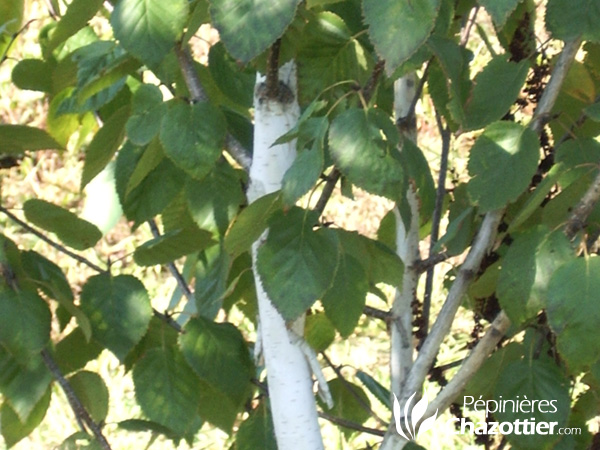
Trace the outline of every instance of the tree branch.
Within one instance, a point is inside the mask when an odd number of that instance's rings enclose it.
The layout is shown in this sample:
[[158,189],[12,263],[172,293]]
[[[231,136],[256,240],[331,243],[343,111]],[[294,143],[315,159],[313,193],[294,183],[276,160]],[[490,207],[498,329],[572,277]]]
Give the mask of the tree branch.
[[[67,248],[51,239],[24,221],[20,219],[4,207],[0,205],[0,211],[28,232],[36,236],[49,245],[56,249],[60,252],[85,265],[98,273],[104,273],[108,272],[108,269],[103,269],[86,258],[68,249]],[[179,332],[182,331],[181,327],[167,315],[160,312],[153,308],[154,315],[160,318]]]
[[[168,262],[167,266],[171,274],[175,279],[179,287],[184,294],[187,300],[192,302],[196,301],[193,293],[190,289],[186,281],[181,273],[177,268],[174,262]],[[154,219],[150,219],[148,223],[154,238],[159,238],[161,234],[156,223]]]
[[[440,168],[434,209],[432,217],[432,224],[430,236],[429,258],[433,257],[433,249],[438,240],[443,204],[443,200],[446,193],[445,185],[448,166],[448,160],[450,145],[451,134],[449,128],[443,126],[440,116],[436,113],[436,120],[442,140],[442,145],[440,161]],[[423,305],[423,325],[422,323],[424,337],[427,335],[429,327],[431,303],[435,265],[427,268]]]
[[325,208],[329,200],[333,193],[335,186],[337,183],[341,176],[341,172],[334,166],[333,170],[331,172],[327,178],[326,183],[314,209],[319,215],[319,216],[323,214]]
[[594,180],[578,204],[573,210],[569,218],[565,227],[565,234],[569,240],[572,240],[579,231],[585,226],[587,218],[600,199],[600,172]]
[[63,390],[79,424],[83,431],[86,431],[85,426],[92,432],[96,440],[104,450],[111,450],[110,445],[103,434],[99,425],[95,423],[77,396],[70,384],[63,375],[55,361],[47,350],[41,350],[41,356],[43,361]]
[[319,417],[340,426],[361,432],[381,437],[385,435],[384,431],[364,426],[355,422],[351,421],[323,412],[318,412]]
[[267,67],[265,85],[265,96],[270,99],[278,99],[280,87],[279,80],[279,59],[281,43],[280,38],[270,47],[267,63]]
[[28,232],[36,236],[60,252],[85,265],[99,273],[104,273],[108,271],[108,269],[103,269],[86,258],[68,249],[62,245],[54,241],[24,221],[19,218],[4,207],[0,205],[0,211]]
[[[438,410],[442,411],[449,407],[488,357],[494,350],[507,331],[510,325],[510,320],[502,310],[497,316],[485,334],[479,341],[462,364],[459,370],[428,407],[428,413],[432,413]],[[427,413],[423,417],[429,417]]]
[[408,397],[415,392],[419,392],[426,376],[439,350],[440,345],[450,330],[454,318],[468,287],[478,271],[483,259],[494,243],[498,226],[505,210],[501,209],[487,213],[473,244],[449,292],[446,300],[429,334],[423,344],[408,377],[402,397],[401,404],[405,403]]
[[[180,68],[182,72],[184,79],[194,102],[209,100],[204,90],[194,67],[194,61],[188,50],[183,48],[181,43],[177,43],[175,50]],[[237,139],[228,133],[225,140],[225,146],[227,151],[238,164],[247,172],[249,172],[252,161],[247,151]]]
[[570,67],[578,51],[582,41],[580,37],[570,41],[567,41],[555,65],[550,79],[538,104],[533,117],[529,125],[539,135],[548,119]]

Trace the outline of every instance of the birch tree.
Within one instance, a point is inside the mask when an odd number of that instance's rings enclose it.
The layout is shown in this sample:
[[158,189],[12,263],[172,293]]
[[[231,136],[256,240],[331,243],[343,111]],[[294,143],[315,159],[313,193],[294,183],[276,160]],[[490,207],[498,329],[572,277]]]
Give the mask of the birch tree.
[[[473,399],[496,406],[502,399],[553,402],[555,411],[495,409],[487,421],[517,423],[521,420],[556,423],[561,429],[580,428],[581,434],[481,433],[472,439],[484,448],[592,449],[598,439],[588,425],[599,413],[598,257],[600,178],[599,170],[600,8],[594,0],[467,0],[85,0],[34,2],[7,0],[0,7],[0,64],[10,67],[14,89],[42,92],[46,106],[45,129],[22,123],[0,123],[0,154],[4,165],[15,165],[41,151],[56,150],[66,158],[81,158],[81,198],[89,198],[84,212],[35,197],[20,203],[2,194],[3,232],[0,236],[0,430],[7,447],[13,447],[42,423],[58,385],[71,409],[73,432],[59,448],[114,448],[107,420],[130,432],[148,431],[191,444],[210,427],[225,431],[231,449],[315,450],[331,447],[324,423],[338,427],[345,445],[392,450],[440,447],[432,423],[449,409],[448,427],[473,413]],[[359,191],[385,199],[391,208],[371,237],[343,228],[330,205]],[[104,349],[111,353],[132,378],[141,415],[114,419],[109,407],[110,381],[89,368]],[[382,378],[353,361],[336,361],[329,351],[343,341],[354,344],[377,323],[389,349],[387,374]],[[124,216],[135,239],[143,226],[153,234],[118,266],[98,249],[117,217]],[[158,268],[177,282],[167,309],[150,297],[140,268]],[[80,284],[43,250],[51,247],[91,275]],[[22,55],[23,32],[39,21],[36,57]],[[452,348],[452,360],[440,360],[440,350],[456,333],[469,336],[466,348]],[[199,30],[214,29],[219,35],[199,48]],[[34,249],[15,229],[42,242]],[[45,17],[27,17],[33,2]]]

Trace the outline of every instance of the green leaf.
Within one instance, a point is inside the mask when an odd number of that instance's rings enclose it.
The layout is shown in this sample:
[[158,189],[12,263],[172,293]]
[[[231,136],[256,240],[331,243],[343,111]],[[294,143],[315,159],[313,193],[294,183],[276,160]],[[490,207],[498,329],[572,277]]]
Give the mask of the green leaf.
[[179,341],[182,353],[187,361],[200,379],[204,381],[234,406],[238,408],[244,403],[248,396],[250,387],[250,381],[254,374],[254,366],[251,360],[249,350],[240,331],[230,323],[216,323],[201,317],[189,320],[185,327],[185,333],[180,335]]
[[208,58],[208,67],[214,81],[223,94],[236,103],[246,108],[252,107],[253,99],[254,86],[256,79],[255,72],[250,65],[242,70],[234,59],[227,52],[222,42],[218,42],[210,47]]
[[329,143],[331,155],[336,165],[345,176],[354,184],[373,194],[384,196],[393,200],[397,199],[402,192],[404,178],[402,164],[393,156],[396,151],[397,137],[386,129],[380,128],[380,123],[386,121],[393,127],[387,115],[381,111],[374,109],[366,111],[356,108],[345,111],[334,119],[331,125],[329,135]]
[[161,434],[170,439],[176,442],[180,442],[181,438],[177,433],[175,433],[170,429],[164,426],[154,422],[146,420],[138,419],[128,419],[130,420],[125,420],[118,423],[119,428],[127,431],[136,432],[151,432],[154,434]]
[[160,0],[119,0],[115,7],[110,20],[115,36],[127,51],[144,62],[152,66],[159,64],[174,46],[176,40],[180,37],[188,16],[188,0],[172,0],[167,3]]
[[479,137],[471,149],[468,167],[469,173],[472,177],[468,185],[468,192],[473,201],[478,204],[481,213],[500,208],[516,199],[528,186],[537,169],[539,154],[539,143],[536,132],[517,123],[500,121],[489,125]]
[[45,53],[49,55],[53,50],[88,24],[89,20],[93,17],[103,4],[103,0],[73,0],[69,5],[66,12],[57,23],[50,36],[50,38],[46,44]]
[[153,421],[166,427],[181,435],[191,431],[194,424],[200,399],[200,393],[198,387],[199,379],[185,361],[181,354],[170,347],[163,348],[151,348],[136,364],[133,369],[133,376],[136,398],[145,415]]
[[215,244],[210,232],[193,227],[195,228],[178,229],[170,231],[157,238],[152,239],[137,247],[134,253],[134,258],[137,264],[144,266],[148,266],[160,264],[166,264],[186,255],[197,252]]
[[367,80],[372,62],[369,56],[343,20],[339,16],[329,11],[325,11],[314,15],[303,30],[297,58],[298,68],[298,89],[301,103],[308,103],[322,94],[324,98],[333,98],[344,93],[347,84],[334,88],[335,83],[354,80],[358,83],[363,83]]
[[159,139],[155,137],[143,151],[143,153],[139,159],[130,177],[126,187],[125,196],[129,195],[133,189],[140,185],[143,181],[163,160],[165,156],[162,146]]
[[121,275],[114,277],[107,273],[89,277],[81,292],[81,308],[88,316],[92,325],[93,337],[99,342],[114,353],[122,362],[131,349],[137,344],[147,331],[152,314],[152,310],[147,293],[142,283],[134,277],[129,275]]
[[267,227],[267,221],[274,213],[282,208],[282,204],[280,192],[278,191],[261,197],[241,211],[226,234],[225,241],[225,249],[235,257],[249,250],[254,242],[259,238]]
[[22,125],[0,124],[0,154],[20,154],[27,150],[35,151],[49,149],[62,149],[62,146],[55,141],[46,131],[38,128]]
[[32,433],[44,419],[50,403],[52,390],[47,389],[45,394],[36,405],[25,421],[22,421],[8,402],[4,402],[0,410],[0,429],[7,448],[10,448],[18,442]]
[[[269,222],[269,232],[265,243],[259,248],[257,268],[265,290],[272,302],[286,320],[295,319],[322,296],[332,283],[338,264],[338,240],[336,235],[325,229],[313,231],[312,227],[318,220],[314,213],[295,207],[284,213],[276,213]],[[291,291],[294,295],[290,296]]]
[[565,165],[559,162],[553,166],[542,181],[538,184],[533,192],[511,222],[508,231],[510,233],[517,229],[530,218],[535,211],[544,201],[550,191],[556,184],[559,178],[565,171]]
[[102,378],[97,373],[83,370],[76,373],[67,379],[74,392],[93,420],[97,423],[103,423],[107,417],[109,404],[109,394],[108,389]]
[[285,173],[282,180],[282,198],[284,206],[288,207],[293,205],[305,194],[313,187],[319,178],[323,169],[324,161],[323,149],[317,148],[315,149],[302,149],[292,164]]
[[56,447],[56,450],[103,450],[103,446],[96,440],[85,431],[80,431],[73,434],[63,441],[60,445]]
[[304,334],[306,341],[316,352],[323,352],[334,341],[336,334],[334,326],[327,316],[322,312],[316,312],[318,313],[311,314],[306,317]]
[[[557,427],[562,427],[566,425],[570,409],[569,383],[561,370],[552,360],[546,359],[529,360],[523,359],[508,364],[498,378],[494,394],[495,399],[500,402],[506,399],[514,400],[519,399],[537,400],[536,405],[526,409],[521,408],[516,412],[510,407],[500,409],[494,413],[499,422],[512,422],[528,420],[535,423],[548,422],[557,422]],[[545,435],[533,433],[511,433],[506,436],[513,447],[525,450],[541,450],[553,448],[553,444],[560,436],[556,432],[552,435]]]
[[[370,405],[370,401],[361,386],[340,378],[336,378],[327,382],[334,402],[333,408],[329,409],[319,399],[319,403],[328,413],[340,418],[356,423],[361,424],[368,420],[371,415],[369,411]],[[342,427],[342,430],[347,437],[356,431]]]
[[55,349],[54,358],[64,376],[81,369],[90,361],[96,359],[103,349],[103,347],[95,341],[90,339],[82,332],[81,328],[76,328],[57,343]]
[[390,411],[392,411],[391,398],[390,391],[369,374],[358,369],[356,376],[375,397]]
[[[128,192],[128,187],[130,180],[138,170],[138,166],[148,162],[142,158],[145,149],[135,147],[127,142],[118,153],[115,172],[117,191],[124,212],[129,220],[133,220],[135,227],[161,213],[172,201],[182,189],[186,180],[186,176],[184,172],[176,167],[169,158],[163,158],[137,185]],[[139,172],[146,172],[149,168],[145,166]]]
[[195,275],[196,280],[194,294],[196,301],[197,313],[201,316],[212,320],[216,317],[222,306],[223,300],[226,294],[228,277],[231,265],[231,258],[224,250],[222,245],[218,245],[206,250],[199,255]]
[[27,360],[22,363],[18,361],[14,358],[0,346],[0,391],[5,399],[17,415],[20,421],[24,422],[28,420],[36,406],[44,396],[47,393],[52,377],[39,355],[33,355]]
[[338,236],[342,247],[345,252],[355,260],[361,263],[371,286],[382,282],[391,286],[400,288],[402,285],[404,266],[399,256],[388,247],[377,241],[370,239],[355,232],[351,232],[341,229],[333,230]]
[[600,353],[600,342],[597,324],[600,319],[600,312],[597,306],[600,286],[600,258],[579,258],[566,263],[557,270],[552,277],[548,288],[547,311],[549,324],[556,335],[558,350],[566,362],[571,373],[578,373],[582,369],[590,366],[597,360]]
[[19,89],[39,91],[49,93],[52,91],[52,77],[50,76],[54,70],[55,66],[52,62],[38,59],[21,59],[13,69],[11,76],[13,82]]
[[0,343],[16,358],[21,361],[26,361],[34,354],[42,350],[48,343],[50,336],[50,325],[51,315],[47,304],[37,293],[26,290],[13,291],[9,288],[0,288]]
[[68,313],[71,316],[75,317],[78,323],[85,335],[88,342],[91,337],[91,328],[89,320],[81,310],[74,303],[74,297],[69,283],[61,269],[55,264],[41,255],[33,251],[27,251],[22,253],[22,258],[23,268],[45,295],[56,300]]
[[[585,114],[591,119],[596,122],[600,122],[600,102],[597,102],[589,106],[584,109]],[[14,74],[14,69],[13,72]]]
[[111,160],[122,143],[125,136],[125,124],[130,113],[129,106],[124,106],[114,113],[110,117],[97,132],[86,150],[85,160],[81,180],[81,190],[104,169]]
[[211,0],[210,11],[214,26],[218,29],[221,39],[233,57],[246,63],[262,53],[280,37],[291,23],[295,15],[297,6],[301,0]]
[[226,122],[221,112],[214,106],[209,103],[204,102],[191,105],[181,102],[175,102],[170,108],[163,120],[160,132],[160,138],[167,156],[180,168],[189,173],[192,177],[200,179],[208,174],[214,167],[217,160],[221,154],[226,132]]
[[434,29],[435,22],[440,6],[441,0],[423,0],[419,1],[405,0],[366,0],[362,3],[366,22],[369,26],[369,35],[380,57],[386,61],[386,71],[390,74],[400,65],[407,60],[423,45]]
[[369,281],[366,275],[365,270],[359,261],[346,253],[342,253],[340,259],[339,266],[335,274],[332,286],[321,299],[326,315],[340,333],[343,338],[348,337],[354,330],[363,312],[369,287]]
[[143,146],[148,144],[159,132],[162,119],[166,112],[167,108],[164,102],[162,93],[157,86],[148,84],[142,84],[135,92],[132,99],[132,114],[127,121],[126,125],[127,135],[130,141],[137,145]]
[[547,28],[552,34],[555,39],[559,39],[566,41],[582,36],[583,40],[589,41],[600,42],[600,31],[598,25],[600,21],[600,6],[596,0],[549,0],[547,6],[545,19]]
[[[433,36],[428,40],[428,45],[435,55],[437,64],[433,64],[432,69],[431,95],[436,105],[452,121],[461,123],[465,122],[463,107],[469,96],[472,85],[469,70],[469,63],[473,56],[471,52],[453,40]],[[446,83],[446,90],[442,89],[442,83]]]
[[474,79],[473,86],[470,96],[464,105],[465,120],[462,125],[464,131],[473,130],[484,127],[494,121],[499,120],[507,113],[517,98],[528,74],[529,64],[527,60],[516,63],[507,60],[505,54],[493,58]]
[[569,242],[562,232],[558,231],[551,233],[546,227],[538,227],[513,236],[514,240],[502,260],[502,269],[498,279],[497,294],[500,304],[514,324],[519,324],[536,316],[538,312],[546,306],[546,299],[548,295],[548,284],[553,273],[562,264],[574,256]]
[[25,215],[28,221],[37,226],[47,231],[55,233],[60,240],[66,245],[78,250],[84,250],[93,246],[99,241],[102,236],[102,232],[94,225],[78,217],[69,211],[46,201],[38,199],[30,199],[25,202],[23,206]]
[[490,16],[491,16],[495,26],[499,29],[503,28],[510,15],[523,0],[478,0],[479,5],[484,7]]
[[236,450],[254,450],[258,449],[265,450],[277,450],[276,441],[271,413],[265,402],[262,402],[255,410],[251,412],[249,416],[244,422],[240,424],[237,434],[236,443]]
[[240,176],[226,161],[217,163],[215,168],[205,177],[200,180],[190,179],[186,186],[186,198],[189,211],[194,221],[199,227],[220,235],[224,235],[228,228],[230,223],[236,215],[240,207],[245,201]]
[[11,49],[7,48],[12,42],[12,34],[19,32],[23,18],[25,0],[5,0],[0,5],[0,54],[4,55],[4,53]]

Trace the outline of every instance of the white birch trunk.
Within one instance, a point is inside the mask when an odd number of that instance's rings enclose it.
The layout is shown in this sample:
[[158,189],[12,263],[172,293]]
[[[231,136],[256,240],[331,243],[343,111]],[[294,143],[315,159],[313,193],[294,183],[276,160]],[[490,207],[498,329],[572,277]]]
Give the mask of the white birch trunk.
[[[397,206],[393,209],[396,221],[396,239],[397,253],[405,265],[402,289],[397,289],[392,307],[390,366],[391,392],[400,400],[403,396],[404,386],[413,363],[412,308],[412,302],[418,285],[419,275],[414,268],[414,263],[420,258],[419,247],[419,202],[413,186],[409,184],[405,199],[410,207],[411,217],[409,228],[407,230]],[[394,82],[394,110],[398,127],[403,135],[416,142],[416,128],[414,122],[414,112],[412,106],[417,90],[417,78],[414,72],[403,76]],[[406,445],[407,441],[397,434],[395,427],[396,422],[392,420],[382,444],[379,450],[400,450]]]
[[[254,274],[257,293],[262,349],[266,364],[269,395],[277,443],[279,450],[319,450],[323,448],[314,395],[310,368],[300,347],[291,341],[286,322],[275,308],[264,290],[256,268]],[[297,123],[300,113],[296,98],[289,102],[263,97],[265,77],[258,75],[254,99],[255,117],[253,162],[250,171],[250,185],[248,193],[250,203],[262,196],[281,189],[282,177],[296,157],[296,141],[274,146],[273,142],[292,128]],[[296,75],[294,62],[285,64],[280,70],[279,77],[295,95],[296,91]],[[256,267],[257,250],[266,238],[268,231],[252,246],[253,267]],[[295,323],[295,328],[304,323],[301,319]],[[303,330],[294,330],[302,335]]]

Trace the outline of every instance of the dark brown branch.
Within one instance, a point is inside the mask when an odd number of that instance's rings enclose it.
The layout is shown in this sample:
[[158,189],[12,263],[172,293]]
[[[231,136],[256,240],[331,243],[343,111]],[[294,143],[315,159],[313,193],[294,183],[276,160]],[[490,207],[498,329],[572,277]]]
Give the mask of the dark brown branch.
[[[194,61],[188,50],[183,48],[181,43],[178,43],[175,48],[178,61],[187,87],[190,92],[193,101],[206,101],[207,97],[196,71],[194,67]],[[228,133],[225,140],[225,147],[227,151],[236,162],[248,173],[251,165],[251,158],[248,152],[237,139]]]
[[111,450],[110,445],[103,434],[100,426],[94,422],[90,415],[77,396],[70,384],[63,375],[55,361],[47,350],[42,350],[41,355],[43,361],[63,390],[79,424],[83,431],[86,431],[86,427],[92,432],[96,440],[104,450]]
[[175,47],[175,51],[179,65],[187,87],[191,95],[191,99],[195,102],[207,101],[208,98],[200,82],[194,66],[194,61],[187,47],[184,48],[182,43],[178,43]]
[[[448,166],[448,158],[450,146],[451,133],[448,127],[444,127],[442,123],[441,118],[436,111],[436,120],[442,140],[442,144],[440,162],[440,169],[436,194],[434,211],[432,217],[432,224],[430,238],[429,257],[433,256],[433,249],[438,240],[443,206],[443,200],[446,193],[445,185]],[[431,298],[433,287],[433,282],[435,269],[435,265],[431,265],[427,270],[424,295],[422,316],[423,320],[422,327],[422,334],[424,338],[427,335],[429,326],[431,305]]]
[[440,263],[445,261],[450,257],[444,252],[439,252],[441,253],[436,253],[430,256],[426,259],[418,261],[415,264],[416,271],[420,273],[427,271],[431,268]]
[[279,82],[279,58],[281,45],[281,41],[279,38],[270,48],[268,57],[266,78],[265,85],[265,97],[271,99],[275,99],[279,98],[280,83]]
[[377,436],[382,437],[385,435],[385,431],[364,426],[355,422],[351,421],[329,414],[322,412],[318,412],[319,417],[329,421],[337,425],[343,426],[343,427]]
[[335,166],[327,178],[327,181],[324,187],[320,197],[314,209],[314,210],[318,212],[319,216],[322,215],[325,208],[332,194],[334,189],[337,182],[341,178],[341,173]]
[[371,75],[365,84],[362,89],[362,93],[366,103],[369,103],[374,92],[376,86],[383,72],[385,65],[385,60],[379,60],[375,65],[371,74]]
[[465,47],[468,42],[472,28],[475,23],[475,20],[481,6],[476,6],[472,11],[469,18],[462,31],[460,40],[459,45]]
[[28,232],[36,236],[62,253],[70,257],[96,271],[103,274],[108,269],[103,269],[86,258],[78,254],[73,252],[62,245],[54,241],[27,223],[20,219],[8,210],[2,206],[0,206],[0,211]]
[[[193,293],[190,289],[186,281],[181,273],[177,268],[174,262],[170,262],[166,264],[171,274],[175,279],[179,287],[182,291],[188,301],[194,302],[195,298]],[[154,238],[159,238],[161,234],[156,223],[154,219],[150,219],[148,223]]]
[[389,311],[385,311],[371,307],[367,306],[365,306],[363,310],[363,312],[366,316],[376,318],[385,321],[386,323],[391,320],[391,315]]

